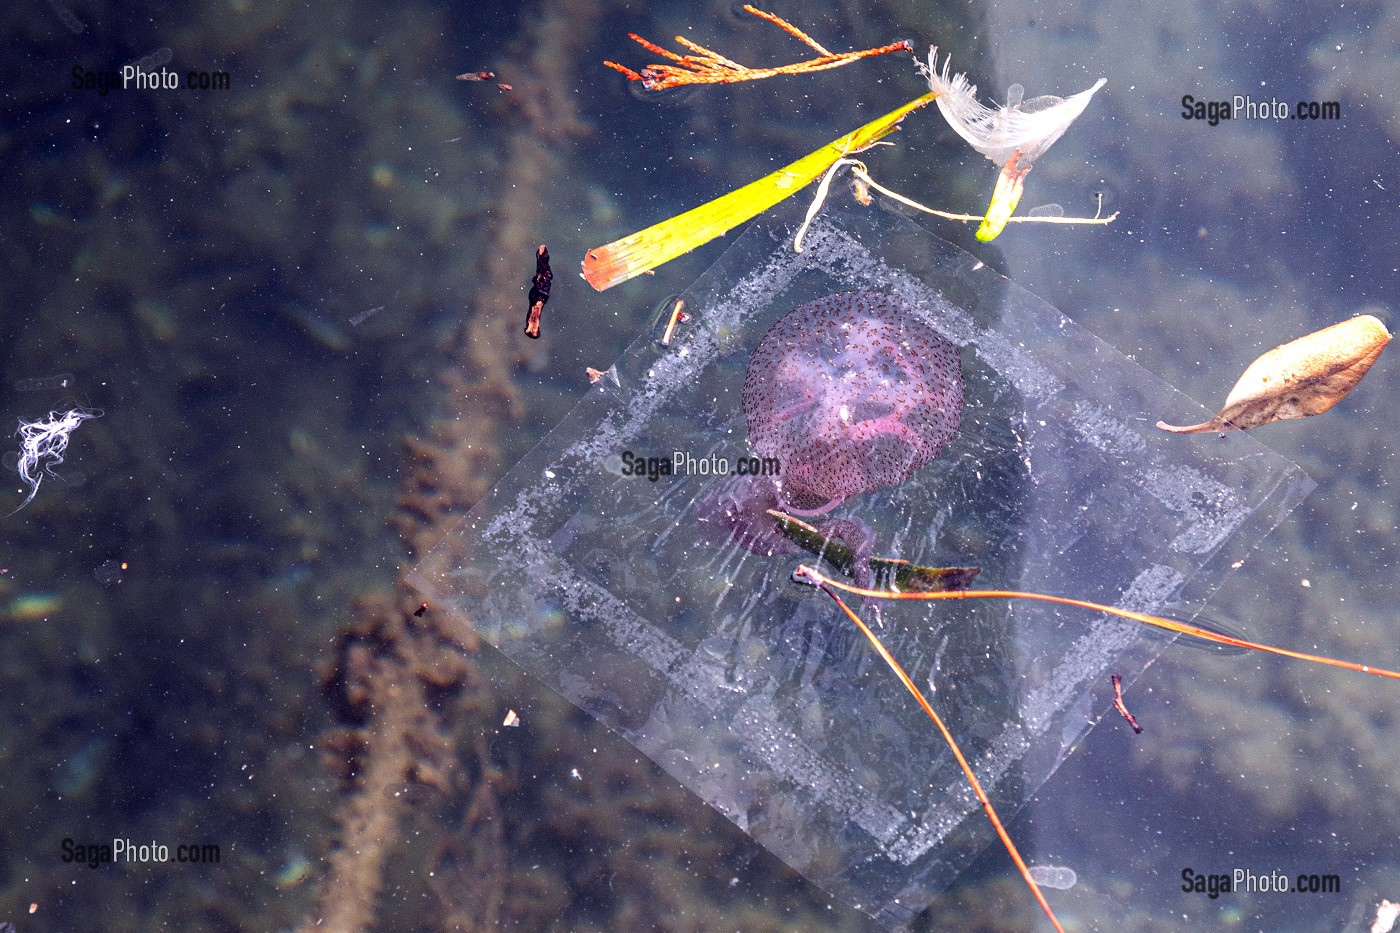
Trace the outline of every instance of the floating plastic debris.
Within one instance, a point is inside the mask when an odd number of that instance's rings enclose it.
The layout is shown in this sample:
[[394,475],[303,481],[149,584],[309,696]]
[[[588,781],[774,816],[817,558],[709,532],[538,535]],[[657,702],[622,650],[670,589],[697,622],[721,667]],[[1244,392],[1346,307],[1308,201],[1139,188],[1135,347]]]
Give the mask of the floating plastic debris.
[[[793,568],[812,556],[772,525],[750,522],[754,506],[774,508],[789,465],[756,449],[742,404],[746,379],[765,334],[794,309],[848,292],[879,292],[916,328],[956,347],[963,385],[962,414],[939,451],[893,485],[864,484],[830,508],[824,520],[864,525],[872,553],[923,567],[978,567],[980,585],[1073,594],[1095,602],[1148,612],[1168,602],[1203,604],[1230,568],[1313,487],[1298,469],[1247,435],[1230,445],[1181,445],[1151,428],[1143,413],[1188,400],[1039,300],[956,248],[893,213],[826,211],[812,223],[802,254],[789,248],[802,214],[789,208],[778,221],[757,224],[681,296],[694,319],[665,349],[650,329],[617,361],[621,390],[583,393],[575,410],[493,489],[411,575],[426,599],[459,607],[480,636],[612,728],[811,881],[894,929],[903,927],[996,838],[942,738],[824,594],[792,583]],[[1111,708],[1110,672],[1132,679],[1168,643],[1133,624],[1047,603],[962,601],[888,604],[880,636],[918,683],[959,684],[938,694],[939,711],[1006,819],[1045,782],[1089,727],[1083,710]],[[835,421],[896,439],[889,408],[862,410],[849,399]],[[766,544],[704,533],[706,515],[723,514],[725,500],[744,515],[735,526]],[[848,361],[858,375],[882,366],[893,381],[915,371],[891,355]],[[616,468],[624,453],[672,465],[656,477]],[[822,507],[838,496],[806,479],[801,504]],[[776,478],[749,469],[772,457],[783,466]],[[820,436],[810,423],[790,447]]]
[[353,326],[357,326],[378,312],[384,310],[384,306],[378,306],[362,312],[349,319],[349,323]]

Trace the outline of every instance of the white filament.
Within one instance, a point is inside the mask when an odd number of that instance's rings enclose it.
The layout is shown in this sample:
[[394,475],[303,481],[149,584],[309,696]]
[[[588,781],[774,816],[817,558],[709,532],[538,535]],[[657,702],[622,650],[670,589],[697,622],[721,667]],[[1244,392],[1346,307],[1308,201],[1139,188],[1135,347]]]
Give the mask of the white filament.
[[30,422],[19,419],[20,426],[16,433],[22,439],[17,468],[20,478],[29,488],[29,493],[23,502],[11,515],[27,506],[35,496],[45,475],[54,475],[53,468],[63,462],[70,435],[83,421],[101,416],[101,412],[73,409],[63,414],[51,412],[46,420]]

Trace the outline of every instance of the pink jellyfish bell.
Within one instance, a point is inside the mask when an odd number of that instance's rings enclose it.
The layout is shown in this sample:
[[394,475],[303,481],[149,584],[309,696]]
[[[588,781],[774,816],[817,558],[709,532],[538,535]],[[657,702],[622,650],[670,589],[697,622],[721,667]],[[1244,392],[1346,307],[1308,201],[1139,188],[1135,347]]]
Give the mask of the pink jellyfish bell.
[[873,291],[852,291],[828,296],[799,306],[780,319],[759,342],[747,370],[742,398],[751,442],[758,455],[779,460],[779,485],[784,506],[795,515],[823,515],[852,495],[898,484],[934,458],[955,432],[963,410],[964,388],[957,347],[915,315],[895,296]]

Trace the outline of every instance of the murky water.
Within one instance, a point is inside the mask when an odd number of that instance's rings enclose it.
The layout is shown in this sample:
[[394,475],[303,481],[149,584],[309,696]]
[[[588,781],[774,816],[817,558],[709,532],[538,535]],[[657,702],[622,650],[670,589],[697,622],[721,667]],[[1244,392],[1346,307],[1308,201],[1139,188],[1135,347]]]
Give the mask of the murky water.
[[[727,3],[660,6],[569,0],[535,6],[156,4],[137,14],[56,0],[9,12],[0,147],[6,158],[0,333],[0,415],[13,425],[78,408],[103,412],[73,429],[63,463],[0,532],[0,762],[0,917],[22,930],[293,929],[317,914],[341,817],[356,799],[390,819],[391,858],[376,867],[378,929],[668,929],[871,929],[863,916],[799,879],[622,742],[483,647],[465,655],[472,675],[447,675],[447,661],[409,663],[442,746],[413,750],[422,768],[367,787],[362,731],[374,718],[354,685],[388,683],[411,642],[412,596],[392,597],[395,578],[587,392],[586,366],[605,371],[653,315],[725,250],[721,241],[601,295],[573,275],[584,252],[764,175],[925,90],[909,59],[890,55],[821,74],[645,97],[600,63],[653,61],[624,35],[687,36],[753,66],[806,57],[811,50]],[[989,2],[967,12],[906,3],[775,7],[835,51],[910,38],[921,53],[935,43],[994,101],[1020,83],[1027,99],[1108,84],[1028,177],[1022,211],[1055,201],[1070,215],[1121,211],[1111,227],[1014,224],[988,247],[961,225],[923,220],[1212,410],[1247,363],[1268,347],[1365,310],[1390,322],[1397,289],[1392,161],[1400,119],[1386,81],[1400,42],[1400,13],[1384,5],[1106,6]],[[1030,862],[1073,869],[1078,882],[1048,895],[1068,930],[1367,929],[1379,899],[1399,896],[1393,769],[1400,691],[1371,678],[1276,660],[1167,648],[1125,698],[1145,732],[1105,718],[1009,826]],[[1324,417],[1264,427],[1256,438],[1306,469],[1319,487],[1223,583],[1209,607],[1253,639],[1396,668],[1394,365],[1385,355],[1352,396]],[[877,180],[935,207],[981,214],[997,172],[926,109],[865,159]],[[920,923],[931,929],[1044,926],[1001,848],[989,849]],[[1183,871],[1206,877],[1235,870],[1337,878],[1336,893],[1183,892]],[[1185,119],[1182,97],[1208,102],[1339,104],[1339,119]],[[538,343],[521,334],[537,245],[547,242],[556,274]],[[107,75],[140,61],[194,87],[122,89]],[[89,845],[167,845],[172,860],[108,864]],[[218,863],[174,861],[176,846],[187,844],[218,846]],[[11,474],[9,512],[29,491]],[[1193,413],[1147,410],[1146,423]]]

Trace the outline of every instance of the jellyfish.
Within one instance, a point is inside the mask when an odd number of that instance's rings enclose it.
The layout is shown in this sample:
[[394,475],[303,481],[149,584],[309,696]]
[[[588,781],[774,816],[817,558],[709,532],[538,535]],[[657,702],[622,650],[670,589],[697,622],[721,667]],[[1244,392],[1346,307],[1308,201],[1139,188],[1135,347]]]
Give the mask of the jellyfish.
[[[702,503],[701,520],[726,532],[730,541],[757,553],[781,554],[769,508],[804,517],[822,517],[854,495],[900,484],[936,457],[957,430],[965,399],[958,347],[921,320],[895,296],[875,291],[850,291],[827,296],[796,307],[774,324],[757,345],[746,372],[742,399],[751,443],[757,455],[779,462],[778,478],[742,477],[717,490]],[[870,556],[874,535],[859,521],[844,519],[825,523],[822,530],[846,543],[861,558]]]
[[853,291],[832,295],[801,305],[780,319],[759,342],[748,368],[742,395],[751,444],[760,456],[776,458],[780,465],[779,491],[785,506],[796,515],[823,515],[853,495],[901,483],[934,458],[956,431],[963,407],[964,389],[957,348],[892,296],[874,291]]

